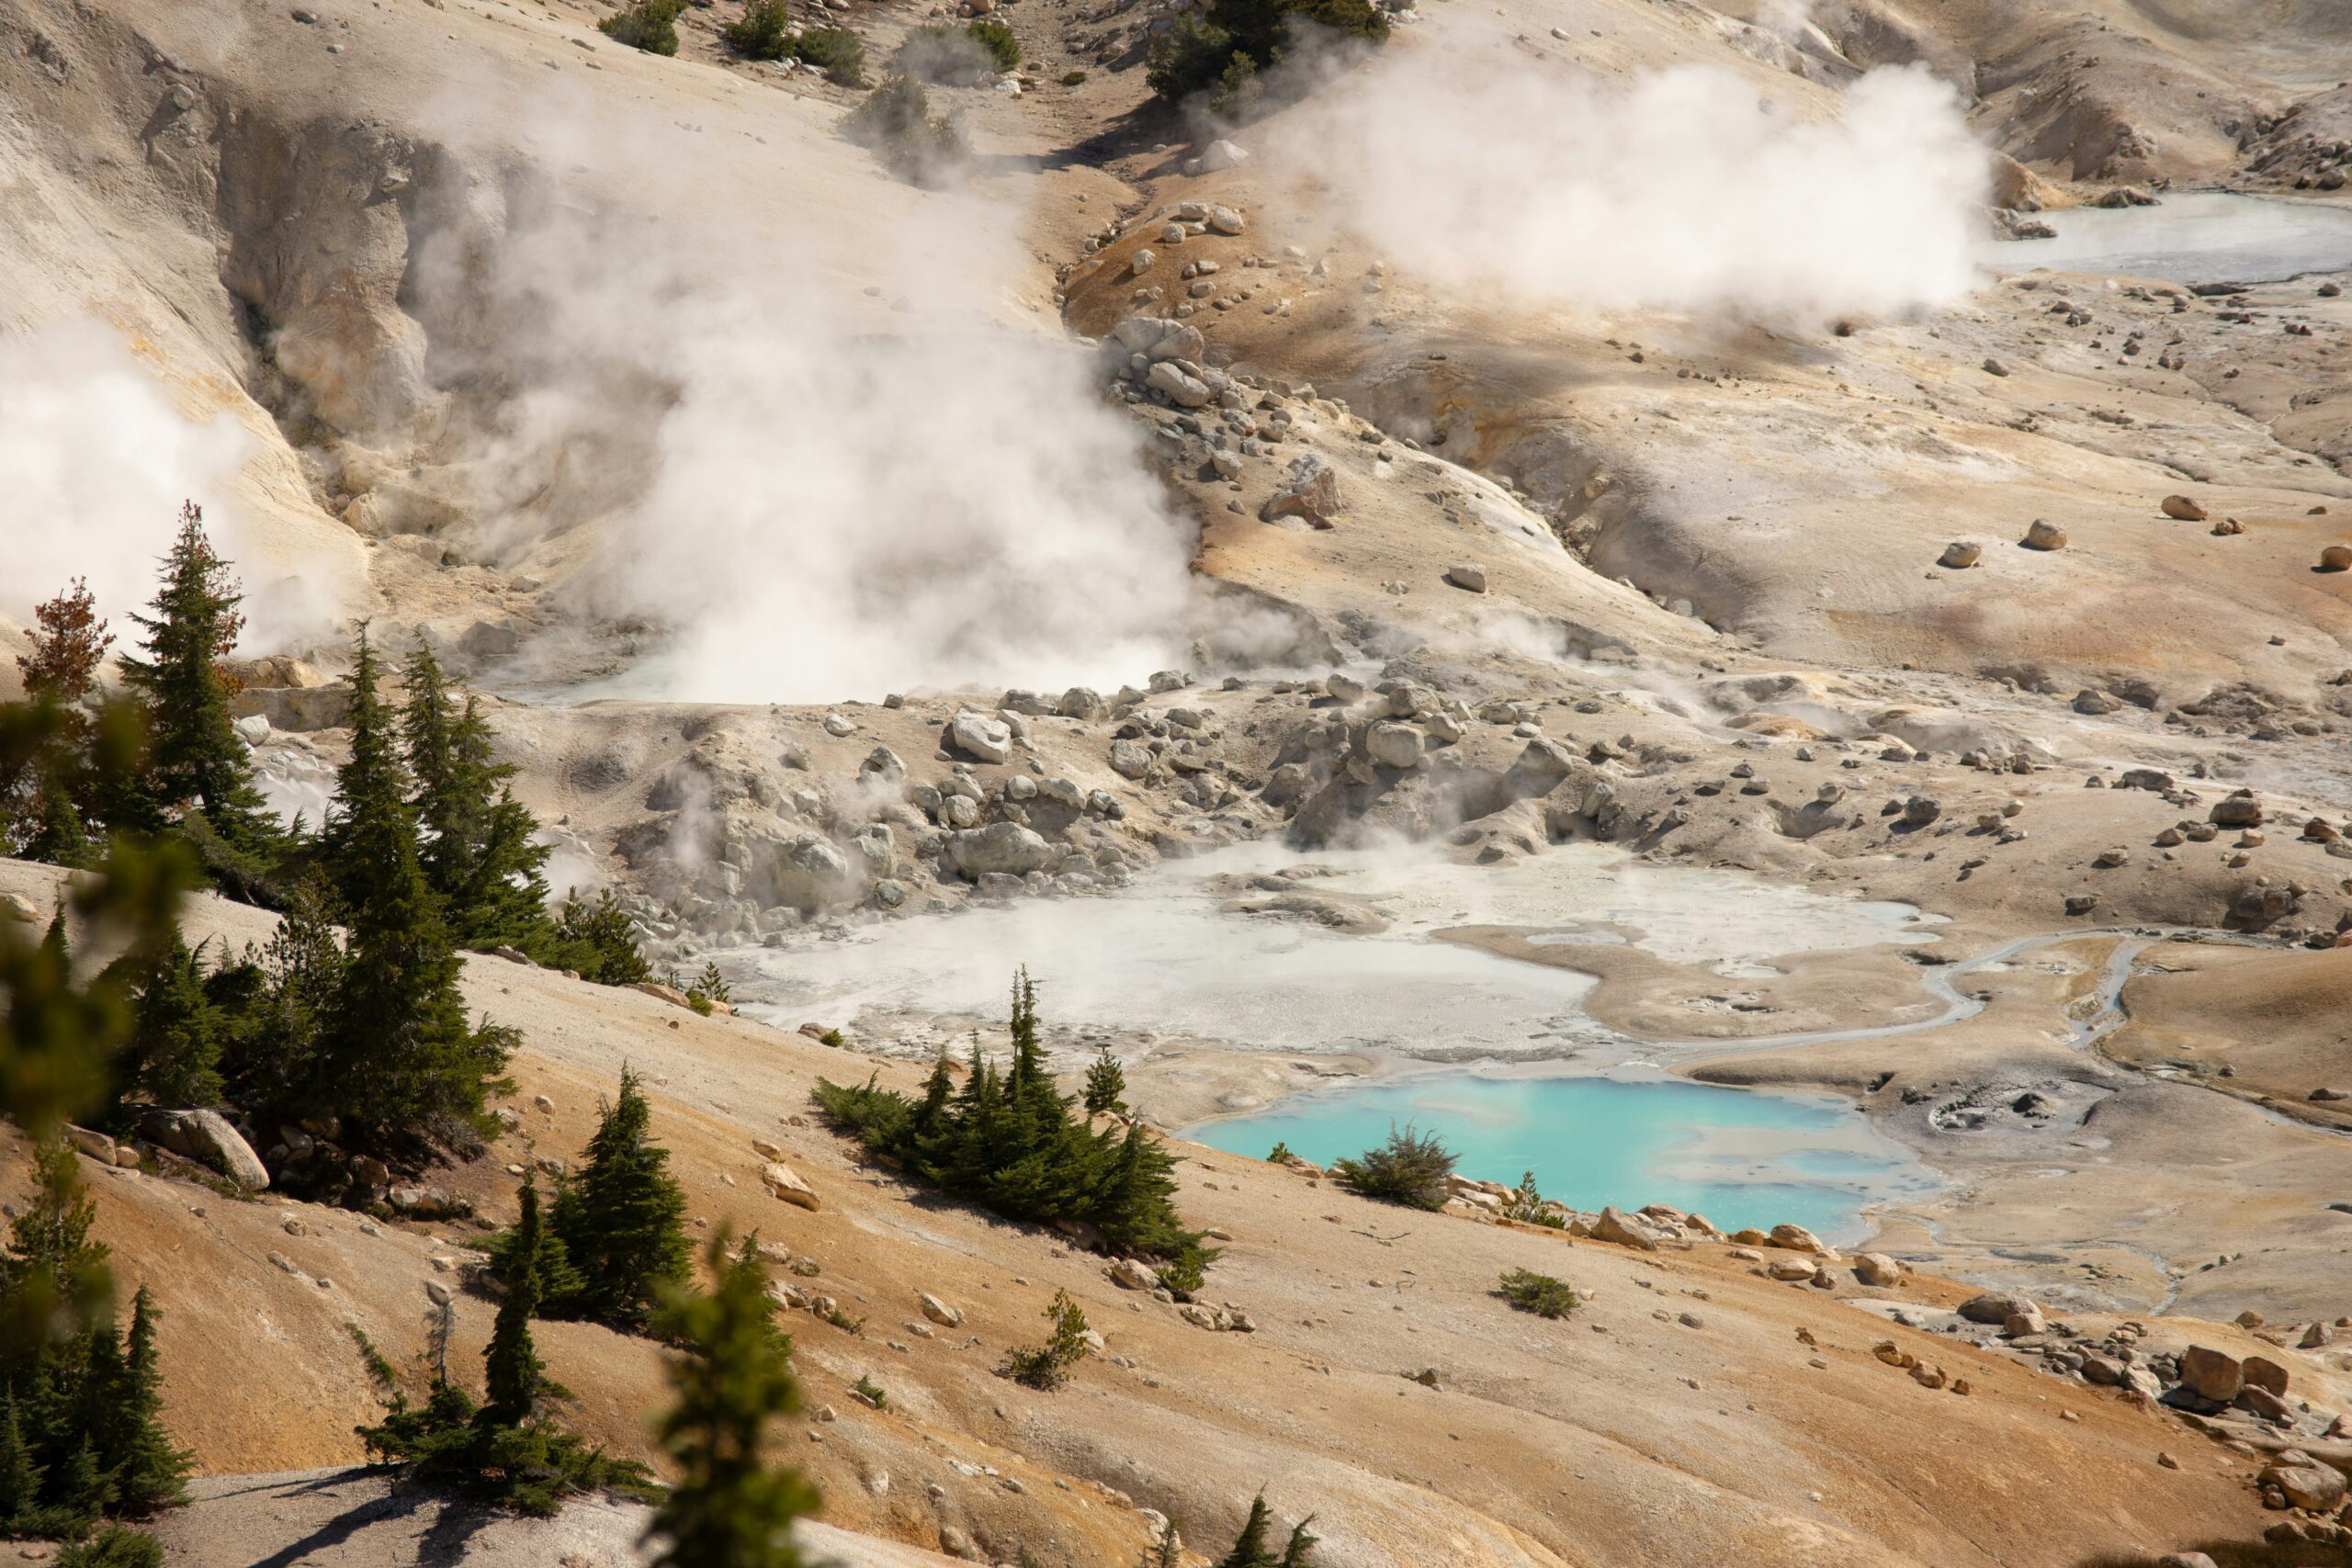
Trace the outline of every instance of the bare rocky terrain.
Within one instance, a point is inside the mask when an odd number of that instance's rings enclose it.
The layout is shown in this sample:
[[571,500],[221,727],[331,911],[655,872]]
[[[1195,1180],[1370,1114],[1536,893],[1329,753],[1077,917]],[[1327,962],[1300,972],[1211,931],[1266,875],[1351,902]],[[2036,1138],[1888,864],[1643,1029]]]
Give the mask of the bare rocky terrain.
[[[1326,1564],[2114,1564],[2201,1550],[2223,1563],[2352,1561],[2336,1472],[2352,1468],[2352,1045],[2343,1019],[2352,976],[2352,577],[2324,553],[2352,544],[2352,265],[2251,281],[2056,272],[1993,231],[2224,189],[2352,216],[2352,6],[2340,0],[1826,0],[1808,7],[1627,0],[1396,3],[1390,43],[1240,125],[1153,107],[1141,62],[1182,1],[978,0],[1021,39],[1019,74],[933,92],[972,152],[944,189],[906,184],[835,130],[855,90],[733,55],[717,35],[739,0],[688,8],[675,60],[616,45],[572,0],[343,0],[200,6],[0,2],[0,409],[116,432],[35,496],[62,506],[206,491],[252,598],[240,712],[275,801],[316,819],[344,748],[349,632],[429,641],[479,689],[566,884],[618,888],[659,964],[720,963],[746,1016],[710,1018],[488,956],[469,962],[469,1001],[522,1033],[509,1137],[434,1183],[500,1220],[524,1163],[576,1149],[624,1060],[644,1071],[700,1224],[759,1227],[865,1331],[792,1314],[827,1551],[850,1562],[1129,1563],[1160,1515],[1222,1543],[1260,1486],[1286,1518],[1316,1513]],[[1500,1220],[1475,1184],[1442,1215],[1398,1217],[1300,1169],[1188,1145],[1181,1204],[1221,1237],[1204,1325],[1065,1239],[929,1199],[811,1122],[817,1077],[911,1083],[941,1043],[1001,1021],[955,1008],[810,1018],[769,969],[1012,911],[1134,898],[1195,857],[1257,844],[1295,858],[1220,884],[1220,910],[1273,951],[1303,931],[1371,941],[1399,907],[1335,887],[1317,857],[1374,845],[1500,875],[1567,849],[1925,911],[1933,940],[1795,949],[1739,971],[1664,956],[1632,919],[1607,943],[1556,944],[1545,918],[1422,917],[1428,940],[1596,980],[1580,1010],[1606,1040],[1526,1054],[1572,1071],[1636,1055],[1701,1082],[1841,1096],[1944,1182],[1865,1211],[1869,1242],[1832,1256],[1668,1212],[1544,1230]],[[118,1263],[160,1293],[173,1426],[209,1477],[164,1535],[186,1562],[631,1562],[641,1516],[598,1506],[546,1525],[472,1518],[352,1472],[370,1398],[345,1323],[405,1363],[424,1354],[430,1291],[456,1289],[468,1355],[490,1325],[473,1227],[230,1197],[154,1154],[93,1178]],[[1826,126],[1891,68],[1992,154],[1965,286],[1886,307],[1770,287],[1786,246],[1846,220],[1810,176],[1759,222],[1753,258],[1656,297],[1582,297],[1543,256],[1642,244],[1643,197],[1706,160],[1659,123],[1611,141],[1624,228],[1516,226],[1487,199],[1451,206],[1384,115],[1449,148],[1444,81],[1542,107],[1690,70],[1771,125]],[[1442,1028],[1385,1048],[1271,1049],[1205,1028],[1103,1029],[1048,1016],[1058,1068],[1114,1044],[1141,1116],[1166,1130],[1464,1054]],[[592,1437],[644,1456],[661,1359],[649,1343],[550,1323],[540,1344]],[[1080,1297],[1106,1342],[1067,1393],[1034,1395],[991,1373],[1057,1288]],[[23,560],[140,586],[144,542],[0,502],[0,528],[57,544]],[[874,64],[944,6],[836,0],[795,8],[858,31]],[[1561,1324],[1509,1312],[1490,1282],[1516,1265],[1567,1277],[1592,1304]],[[761,1139],[818,1191],[813,1213],[763,1191]],[[198,928],[257,942],[266,917],[209,902]],[[51,582],[1,580],[0,641]],[[45,908],[52,874],[8,863],[0,888]],[[1523,170],[1530,209],[1591,195]],[[1367,186],[1334,147],[1393,160]]]

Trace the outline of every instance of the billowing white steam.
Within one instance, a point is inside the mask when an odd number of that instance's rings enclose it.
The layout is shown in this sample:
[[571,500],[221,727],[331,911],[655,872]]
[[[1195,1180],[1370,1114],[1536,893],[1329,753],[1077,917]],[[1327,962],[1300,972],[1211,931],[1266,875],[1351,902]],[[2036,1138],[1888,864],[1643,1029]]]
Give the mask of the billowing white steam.
[[1079,357],[998,330],[857,336],[820,321],[795,322],[776,314],[737,325],[732,302],[686,313],[668,367],[681,390],[661,422],[658,476],[599,558],[609,589],[681,630],[666,684],[677,694],[709,700],[820,701],[923,685],[1115,686],[1182,660],[1182,632],[1194,610],[1185,537],[1158,493],[1127,426],[1086,391]]
[[662,633],[658,654],[616,689],[691,700],[799,702],[862,698],[918,687],[1115,685],[1186,660],[1191,638],[1213,619],[1189,567],[1190,528],[1168,505],[1131,423],[1106,406],[1088,355],[1051,336],[992,322],[1011,288],[1017,211],[938,196],[899,221],[868,225],[877,241],[859,265],[892,285],[860,289],[818,256],[765,235],[758,247],[718,225],[587,220],[560,201],[507,216],[486,244],[454,228],[426,249],[413,282],[430,332],[453,307],[469,313],[462,335],[513,394],[478,422],[492,433],[472,468],[491,515],[490,553],[520,563],[545,547],[578,561],[569,604],[581,616],[635,617]]
[[1277,159],[1317,185],[1330,216],[1362,233],[1407,273],[1458,288],[1498,288],[1521,299],[1601,310],[1651,308],[1804,328],[1846,314],[1891,315],[1954,299],[1971,286],[1970,250],[1987,175],[1985,160],[1950,88],[1918,69],[1871,71],[1844,92],[1838,118],[1814,121],[1759,100],[1755,85],[1714,67],[1677,68],[1608,85],[1523,63],[1503,70],[1428,51],[1392,51],[1309,107],[1281,142]]
[[[32,607],[82,575],[119,635],[128,629],[123,614],[153,598],[157,563],[172,542],[182,501],[223,498],[254,446],[251,435],[227,412],[201,423],[182,417],[155,377],[139,364],[114,331],[93,321],[52,322],[27,337],[0,337],[0,615],[27,625]],[[234,513],[218,506],[207,513],[216,543],[232,558],[239,553]]]

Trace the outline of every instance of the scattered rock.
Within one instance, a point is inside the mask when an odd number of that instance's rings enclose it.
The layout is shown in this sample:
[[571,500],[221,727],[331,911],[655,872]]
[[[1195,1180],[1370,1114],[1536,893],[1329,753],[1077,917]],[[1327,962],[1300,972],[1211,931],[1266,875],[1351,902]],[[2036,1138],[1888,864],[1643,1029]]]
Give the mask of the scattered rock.
[[1012,737],[1009,726],[966,708],[956,715],[949,727],[949,739],[965,753],[983,762],[1002,763],[1010,758]]
[[1301,517],[1316,528],[1330,528],[1340,506],[1336,472],[1326,459],[1312,452],[1295,458],[1284,471],[1281,486],[1261,510],[1261,519],[1270,522],[1286,516]]
[[2261,806],[2250,790],[2242,789],[2214,804],[2210,812],[2209,819],[2217,826],[2233,828],[2259,827],[2265,818]]
[[1887,1255],[1880,1253],[1860,1253],[1853,1258],[1855,1276],[1862,1284],[1875,1288],[1890,1288],[1899,1284],[1905,1271],[1902,1264]]
[[1058,858],[1058,852],[1035,830],[1012,821],[999,821],[978,829],[956,832],[949,840],[949,855],[958,870],[972,880],[991,873],[1017,877],[1050,867]]
[[2325,547],[2321,553],[2318,570],[2326,572],[2338,572],[2352,569],[2352,545],[2335,544]]
[[779,1162],[771,1161],[763,1167],[762,1179],[768,1191],[777,1199],[812,1212],[820,1209],[820,1200],[815,1190],[790,1168]]
[[1483,593],[1487,591],[1487,581],[1484,569],[1476,564],[1457,562],[1449,566],[1445,574],[1446,581],[1453,585],[1472,592]]
[[1645,1224],[1623,1213],[1612,1205],[1602,1209],[1593,1223],[1591,1235],[1593,1239],[1648,1251],[1656,1251],[1658,1246],[1658,1238]]
[[1981,558],[1981,545],[1967,541],[1952,541],[1947,545],[1938,559],[1938,566],[1952,570],[1963,570],[1975,566]]
[[220,1112],[209,1110],[160,1110],[149,1111],[140,1123],[143,1136],[169,1150],[222,1173],[245,1190],[261,1190],[270,1187],[270,1174],[252,1148]]
[[2244,1386],[2242,1367],[2237,1359],[2204,1346],[2190,1346],[2179,1357],[2179,1375],[2181,1383],[2198,1396],[2222,1404],[2233,1401]]
[[2019,542],[2022,547],[2041,551],[2052,551],[2064,548],[2067,543],[2067,536],[2063,529],[2044,519],[2035,519]]
[[935,1324],[948,1327],[961,1326],[964,1315],[961,1310],[946,1303],[929,1292],[919,1292],[919,1303],[924,1317]]
[[2196,522],[2208,521],[2209,514],[2205,508],[2188,496],[2176,494],[2165,497],[2159,505],[2165,516],[2177,520]]

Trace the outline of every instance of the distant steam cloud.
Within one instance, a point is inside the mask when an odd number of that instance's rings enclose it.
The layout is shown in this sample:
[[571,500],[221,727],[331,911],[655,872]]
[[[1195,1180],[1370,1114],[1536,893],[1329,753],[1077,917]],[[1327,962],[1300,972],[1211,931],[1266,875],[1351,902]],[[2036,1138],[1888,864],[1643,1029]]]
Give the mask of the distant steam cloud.
[[[862,291],[816,257],[709,224],[585,216],[559,199],[454,223],[424,249],[414,279],[420,311],[458,371],[505,389],[500,403],[468,415],[491,556],[571,561],[570,607],[581,616],[641,619],[661,630],[660,651],[616,689],[691,700],[814,702],[925,686],[1116,686],[1187,660],[1195,636],[1232,626],[1189,571],[1193,528],[1168,502],[1134,423],[1105,403],[1091,356],[1052,335],[999,324],[1017,277],[1006,204],[938,196],[887,228],[865,264],[898,285]],[[554,675],[567,657],[558,637],[536,649]]]
[[[124,612],[150,602],[158,560],[169,547],[182,502],[222,500],[255,446],[251,435],[227,412],[198,423],[181,415],[160,381],[136,360],[116,333],[94,321],[54,322],[25,337],[0,337],[0,615],[24,625],[33,604],[52,595],[75,576],[85,576],[103,613],[125,630]],[[236,556],[233,521],[223,508],[208,514],[225,554]]]
[[1410,274],[1461,289],[1499,288],[1523,300],[1603,310],[1649,308],[1794,327],[1816,327],[1841,314],[1894,315],[1954,299],[1972,287],[1971,245],[1987,178],[1986,162],[1951,89],[1918,69],[1872,71],[1845,90],[1837,118],[1813,121],[1759,101],[1754,84],[1713,67],[1673,68],[1619,86],[1545,73],[1532,65],[1502,72],[1425,51],[1391,51],[1311,107],[1281,141],[1276,162],[1297,171],[1332,218],[1358,231]]

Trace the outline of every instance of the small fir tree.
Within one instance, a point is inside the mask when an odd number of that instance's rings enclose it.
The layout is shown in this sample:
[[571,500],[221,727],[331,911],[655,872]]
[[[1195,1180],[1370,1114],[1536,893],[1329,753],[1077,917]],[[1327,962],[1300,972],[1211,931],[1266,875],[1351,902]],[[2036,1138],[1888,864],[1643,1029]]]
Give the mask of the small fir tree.
[[1053,1327],[1046,1345],[1034,1349],[1014,1349],[1000,1370],[1001,1373],[1023,1385],[1047,1393],[1067,1382],[1069,1372],[1087,1354],[1089,1326],[1080,1305],[1064,1291],[1058,1291],[1044,1314]]
[[651,970],[636,940],[628,916],[608,886],[591,903],[582,901],[576,890],[567,897],[558,927],[561,961],[586,979],[608,986],[631,986],[651,978]]
[[36,606],[28,651],[16,659],[28,699],[52,702],[71,710],[89,697],[107,650],[114,642],[107,621],[96,615],[94,598],[84,578],[77,577],[60,593]]
[[544,1310],[552,1314],[587,1317],[622,1329],[642,1327],[668,1284],[684,1277],[692,1253],[684,1224],[686,1200],[668,1170],[669,1152],[650,1138],[650,1111],[636,1072],[624,1066],[617,1099],[602,1106],[598,1127],[585,1147],[578,1174],[564,1184],[554,1205],[552,1225],[582,1284],[568,1300],[548,1300]]
[[355,655],[350,758],[338,773],[337,799],[321,842],[349,936],[336,993],[327,1011],[312,1091],[367,1143],[404,1142],[432,1146],[459,1143],[483,1131],[486,1083],[503,1067],[509,1043],[503,1031],[469,1027],[457,984],[460,964],[420,864],[416,830],[387,709],[378,691],[378,665],[363,626]]
[[17,659],[28,703],[49,709],[57,728],[51,741],[36,756],[0,769],[0,846],[24,858],[75,866],[88,865],[95,855],[93,828],[100,809],[88,761],[93,725],[82,706],[94,689],[97,672],[113,640],[84,580],[77,578],[65,591],[36,606],[28,650]]
[[21,1427],[17,1399],[11,1391],[0,1396],[0,1536],[28,1532],[40,1502],[41,1474]]
[[1272,1525],[1271,1514],[1261,1491],[1254,1499],[1242,1529],[1227,1555],[1219,1561],[1216,1568],[1277,1568],[1278,1560],[1269,1547],[1267,1538]]
[[800,1401],[788,1362],[789,1342],[774,1325],[774,1307],[755,1258],[748,1247],[730,1258],[725,1235],[713,1239],[707,1256],[716,1280],[707,1295],[673,1283],[662,1319],[662,1333],[685,1352],[672,1364],[670,1376],[678,1398],[659,1424],[660,1440],[677,1466],[679,1478],[653,1517],[648,1538],[657,1543],[654,1568],[798,1568],[803,1560],[791,1540],[791,1521],[817,1508],[819,1497],[796,1472],[775,1466],[771,1450],[774,1422],[797,1410]]
[[532,1416],[543,1380],[544,1363],[537,1357],[528,1324],[540,1302],[539,1255],[543,1231],[536,1177],[527,1175],[520,1193],[520,1216],[514,1232],[514,1262],[504,1281],[505,1287],[485,1356],[487,1400],[477,1419],[492,1424],[519,1425]]
[[1117,1058],[1104,1046],[1089,1068],[1083,1093],[1083,1104],[1090,1115],[1107,1113],[1125,1114],[1128,1110],[1125,1098],[1125,1082],[1123,1068]]
[[458,945],[480,949],[504,944],[527,949],[544,945],[554,933],[545,908],[548,894],[543,871],[549,849],[535,841],[537,821],[510,793],[515,768],[495,761],[490,728],[472,696],[458,705],[431,649],[422,643],[402,669],[406,697],[401,727],[422,846],[420,857],[428,883],[442,901],[445,920]]
[[133,1314],[126,1345],[119,1424],[122,1436],[112,1467],[119,1512],[138,1518],[187,1500],[185,1479],[194,1456],[175,1446],[161,1423],[162,1390],[155,1325],[158,1314],[148,1288],[143,1283],[134,1297]]
[[105,1300],[109,1287],[107,1246],[91,1238],[96,1210],[80,1178],[79,1158],[72,1145],[60,1134],[37,1146],[34,1152],[34,1189],[28,1204],[12,1220],[6,1254],[0,1258],[0,1289],[27,1325],[37,1326],[53,1342],[60,1324],[89,1318]]
[[135,1028],[126,1056],[124,1077],[128,1088],[143,1093],[156,1105],[202,1107],[220,1104],[223,1084],[218,1070],[225,1022],[208,992],[207,978],[198,955],[174,929],[166,950],[152,964],[138,994]]
[[222,886],[251,898],[286,845],[259,793],[247,748],[234,731],[229,701],[233,684],[220,666],[233,650],[243,625],[239,587],[205,534],[200,509],[189,502],[182,510],[179,531],[164,562],[164,579],[150,615],[132,615],[142,632],[142,658],[122,658],[123,682],[144,702],[152,731],[151,795],[167,811],[179,811],[183,829]]

